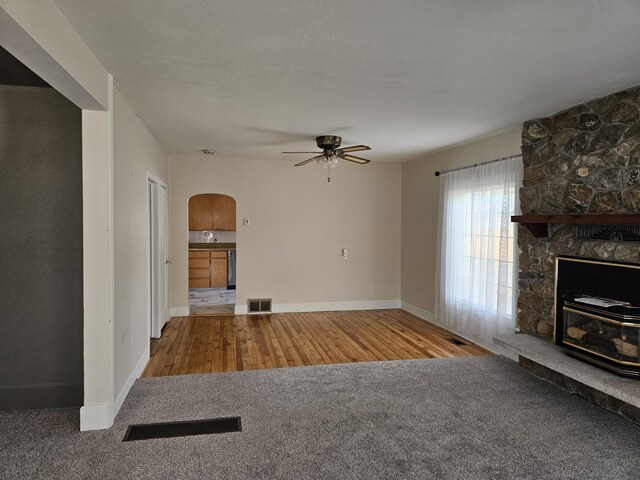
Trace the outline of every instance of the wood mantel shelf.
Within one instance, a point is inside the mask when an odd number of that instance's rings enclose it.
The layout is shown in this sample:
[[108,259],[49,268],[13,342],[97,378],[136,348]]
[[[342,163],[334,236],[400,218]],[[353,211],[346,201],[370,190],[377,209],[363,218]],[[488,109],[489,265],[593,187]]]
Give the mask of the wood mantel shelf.
[[640,214],[574,214],[570,215],[564,214],[562,215],[519,215],[510,217],[512,222],[523,224],[535,237],[548,237],[548,224],[575,224],[598,225],[623,225],[640,224]]

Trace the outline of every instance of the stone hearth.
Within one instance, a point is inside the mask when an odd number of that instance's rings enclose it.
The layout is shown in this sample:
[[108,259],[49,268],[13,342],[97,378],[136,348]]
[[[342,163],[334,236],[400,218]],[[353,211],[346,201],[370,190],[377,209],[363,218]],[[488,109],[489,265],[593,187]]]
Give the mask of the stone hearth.
[[516,335],[508,335],[494,338],[494,343],[512,351],[517,356],[520,365],[534,375],[558,386],[568,391],[634,422],[640,424],[640,384],[637,380],[619,377],[596,367],[575,359],[566,355],[561,348],[534,335],[520,334]]
[[[523,215],[544,214],[607,214],[640,213],[640,86],[577,106],[549,117],[525,122],[522,135],[522,149],[524,168],[523,186],[520,191],[521,210]],[[524,226],[519,226],[520,268],[519,280],[518,325],[522,332],[534,333],[550,339],[553,333],[554,305],[554,281],[555,255],[572,255],[640,263],[640,244],[614,241],[576,240],[577,225],[549,225],[549,238],[535,238]]]

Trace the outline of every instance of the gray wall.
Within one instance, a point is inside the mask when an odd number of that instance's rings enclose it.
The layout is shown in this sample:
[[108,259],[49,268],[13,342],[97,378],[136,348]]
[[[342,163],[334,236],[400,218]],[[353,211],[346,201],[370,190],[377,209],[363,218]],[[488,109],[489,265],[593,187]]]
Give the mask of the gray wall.
[[81,405],[83,400],[82,208],[82,163],[81,110],[51,88],[0,86],[0,409],[6,409]]

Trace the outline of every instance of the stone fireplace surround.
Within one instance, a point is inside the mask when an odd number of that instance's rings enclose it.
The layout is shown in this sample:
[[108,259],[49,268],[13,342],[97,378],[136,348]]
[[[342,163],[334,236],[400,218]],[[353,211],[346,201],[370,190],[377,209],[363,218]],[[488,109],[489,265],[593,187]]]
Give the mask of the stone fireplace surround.
[[[522,145],[524,172],[520,198],[522,215],[608,214],[640,214],[640,86],[576,106],[548,117],[525,122],[523,126]],[[518,325],[520,332],[536,334],[550,340],[553,334],[555,256],[570,255],[593,258],[620,260],[640,264],[640,244],[611,241],[576,240],[576,224],[551,224],[548,237],[535,237],[525,226],[519,225],[518,240],[520,250],[519,267]]]
[[613,219],[613,215],[640,215],[640,86],[575,106],[551,116],[524,122],[522,136],[522,149],[524,172],[520,198],[522,216],[542,215],[573,216],[565,224],[566,217],[556,217],[543,227],[522,223],[518,226],[519,267],[518,330],[531,335],[511,335],[495,338],[494,342],[512,351],[518,358],[520,365],[535,375],[624,417],[640,424],[640,381],[621,377],[565,355],[560,347],[552,343],[555,312],[555,256],[563,255],[640,263],[640,244],[610,240],[604,241],[582,240],[577,239],[578,223],[585,223],[585,218],[574,215],[595,215],[589,221],[597,215],[612,215],[602,222]]

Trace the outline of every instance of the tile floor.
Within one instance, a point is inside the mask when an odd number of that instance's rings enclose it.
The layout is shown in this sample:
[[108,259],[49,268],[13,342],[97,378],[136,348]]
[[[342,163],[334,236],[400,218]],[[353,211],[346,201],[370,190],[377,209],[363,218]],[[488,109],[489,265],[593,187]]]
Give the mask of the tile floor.
[[190,314],[200,315],[217,314],[233,314],[236,301],[236,291],[223,288],[195,288],[189,290],[189,300]]
[[217,305],[236,304],[236,290],[228,290],[225,288],[194,288],[189,290],[189,306],[204,306]]

